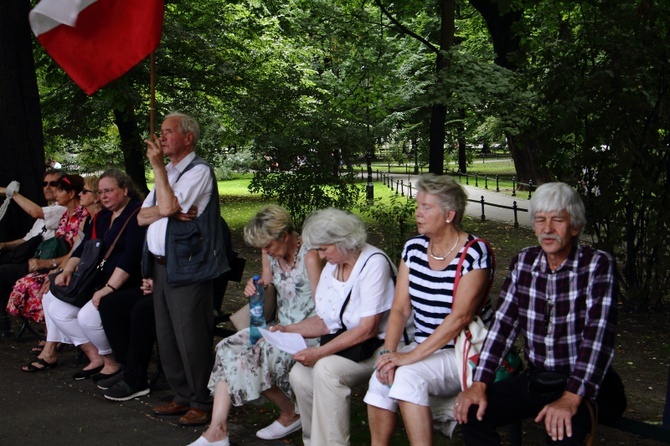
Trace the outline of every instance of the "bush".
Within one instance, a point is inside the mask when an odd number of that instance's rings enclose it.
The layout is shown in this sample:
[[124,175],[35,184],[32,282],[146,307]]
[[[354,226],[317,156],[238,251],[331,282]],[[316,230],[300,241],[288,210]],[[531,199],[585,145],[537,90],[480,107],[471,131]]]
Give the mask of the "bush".
[[416,233],[415,217],[416,203],[413,199],[408,199],[391,195],[388,204],[382,202],[379,197],[372,206],[368,205],[366,201],[359,203],[358,208],[363,214],[372,217],[376,222],[381,233],[381,246],[378,247],[384,250],[396,265],[399,261],[402,250],[407,239]]

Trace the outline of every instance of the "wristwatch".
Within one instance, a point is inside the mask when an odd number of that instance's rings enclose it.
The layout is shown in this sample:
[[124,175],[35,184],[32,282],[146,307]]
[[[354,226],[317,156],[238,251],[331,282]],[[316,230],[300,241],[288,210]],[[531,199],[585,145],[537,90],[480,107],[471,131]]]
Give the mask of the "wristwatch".
[[57,267],[58,265],[55,259],[52,259],[52,269]]

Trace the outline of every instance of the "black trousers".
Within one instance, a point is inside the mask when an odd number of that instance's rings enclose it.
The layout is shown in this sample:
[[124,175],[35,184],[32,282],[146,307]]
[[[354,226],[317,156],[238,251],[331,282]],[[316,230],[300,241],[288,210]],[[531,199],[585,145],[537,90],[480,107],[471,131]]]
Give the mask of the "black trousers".
[[117,361],[124,365],[124,379],[129,386],[144,388],[148,381],[147,371],[156,338],[155,329],[155,322],[152,295],[144,295],[138,286],[127,289],[121,290],[100,301],[99,310],[104,330]]
[[[530,393],[528,389],[528,373],[524,372],[518,376],[492,384],[487,391],[488,404],[482,421],[477,420],[476,413],[478,406],[472,406],[468,414],[468,423],[461,425],[463,437],[466,445],[478,446],[493,445],[500,445],[500,438],[496,428],[514,423],[527,418],[535,418],[544,406],[560,398],[563,391],[549,394],[542,394]],[[599,422],[606,422],[616,418],[622,414],[626,406],[626,402],[623,385],[618,375],[610,368],[604,380],[596,400]],[[582,445],[591,428],[590,414],[585,404],[581,404],[572,421],[572,437],[559,441],[554,442],[547,436],[547,444],[558,445]]]

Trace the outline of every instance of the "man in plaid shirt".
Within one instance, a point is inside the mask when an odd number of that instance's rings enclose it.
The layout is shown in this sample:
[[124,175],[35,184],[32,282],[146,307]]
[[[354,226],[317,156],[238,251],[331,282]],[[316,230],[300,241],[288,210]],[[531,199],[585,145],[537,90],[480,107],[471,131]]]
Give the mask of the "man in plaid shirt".
[[[522,250],[512,261],[501,293],[495,318],[485,342],[473,379],[473,385],[459,395],[455,404],[455,417],[462,426],[463,436],[467,445],[500,445],[497,428],[532,416],[537,423],[544,422],[549,444],[582,444],[591,426],[589,410],[581,401],[590,400],[598,405],[600,422],[618,416],[625,410],[625,397],[620,379],[611,368],[615,343],[616,310],[618,287],[615,274],[616,263],[610,255],[578,243],[578,237],[585,223],[584,205],[577,192],[564,183],[547,183],[538,188],[530,204],[530,214],[539,245]],[[517,377],[494,383],[496,371],[519,333],[523,336],[528,370]]]

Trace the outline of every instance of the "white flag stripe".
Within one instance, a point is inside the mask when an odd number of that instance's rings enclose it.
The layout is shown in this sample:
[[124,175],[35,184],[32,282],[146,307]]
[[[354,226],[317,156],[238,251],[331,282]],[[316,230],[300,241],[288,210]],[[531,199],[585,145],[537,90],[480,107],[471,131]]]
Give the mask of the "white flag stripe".
[[29,21],[34,34],[38,36],[62,24],[73,27],[75,26],[79,13],[97,0],[43,0],[31,10],[29,17]]

